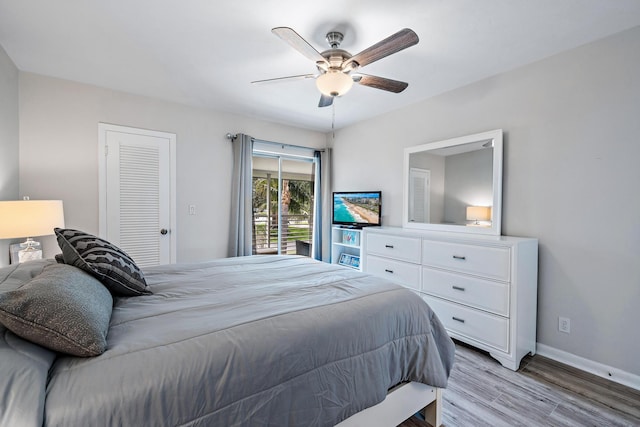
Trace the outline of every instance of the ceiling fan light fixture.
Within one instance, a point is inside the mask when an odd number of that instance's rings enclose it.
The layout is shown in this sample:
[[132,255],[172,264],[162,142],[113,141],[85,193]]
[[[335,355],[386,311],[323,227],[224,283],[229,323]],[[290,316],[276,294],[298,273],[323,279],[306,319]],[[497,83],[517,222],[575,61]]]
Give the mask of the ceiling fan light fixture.
[[319,76],[316,80],[316,84],[319,91],[326,96],[341,96],[348,92],[353,85],[353,80],[349,75],[339,71],[331,70]]

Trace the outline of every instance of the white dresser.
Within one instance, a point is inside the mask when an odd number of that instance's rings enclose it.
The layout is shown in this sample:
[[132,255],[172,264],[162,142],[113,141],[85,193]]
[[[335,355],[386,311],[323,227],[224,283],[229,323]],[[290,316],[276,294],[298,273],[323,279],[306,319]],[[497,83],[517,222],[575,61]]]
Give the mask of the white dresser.
[[517,371],[521,360],[527,353],[536,354],[536,332],[538,239],[445,232],[427,232],[397,228],[365,228],[362,245],[364,271],[389,278],[417,292],[429,304],[452,337],[488,352],[504,366]]

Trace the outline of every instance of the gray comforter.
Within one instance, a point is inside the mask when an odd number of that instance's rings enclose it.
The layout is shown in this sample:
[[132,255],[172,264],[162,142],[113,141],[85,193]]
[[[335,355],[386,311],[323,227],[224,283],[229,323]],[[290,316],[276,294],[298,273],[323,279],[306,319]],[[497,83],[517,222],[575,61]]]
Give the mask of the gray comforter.
[[431,309],[415,293],[384,280],[341,267],[292,256],[266,256],[222,259],[204,263],[161,266],[144,271],[153,295],[116,299],[107,338],[108,350],[94,358],[64,357],[17,338],[0,326],[0,393],[0,403],[7,411],[24,411],[25,425],[74,426],[329,426],[383,400],[389,387],[404,381],[416,381],[444,388],[453,362],[454,346]]

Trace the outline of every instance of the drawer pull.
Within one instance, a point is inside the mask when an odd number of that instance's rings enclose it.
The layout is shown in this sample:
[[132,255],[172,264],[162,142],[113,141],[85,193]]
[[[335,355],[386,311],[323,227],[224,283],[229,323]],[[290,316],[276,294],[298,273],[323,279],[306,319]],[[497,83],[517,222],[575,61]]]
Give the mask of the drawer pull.
[[456,317],[452,317],[453,320],[461,323],[465,323],[465,321],[466,320],[462,319]]
[[455,285],[451,287],[455,290],[462,291],[464,292],[465,290],[465,288],[457,286],[455,286]]
[[459,260],[466,260],[466,257],[464,256],[453,255],[453,258]]
[[385,244],[385,248],[388,248],[393,249],[394,247],[394,246],[389,244]]
[[394,271],[389,269],[385,269],[385,272],[392,274],[394,273]]

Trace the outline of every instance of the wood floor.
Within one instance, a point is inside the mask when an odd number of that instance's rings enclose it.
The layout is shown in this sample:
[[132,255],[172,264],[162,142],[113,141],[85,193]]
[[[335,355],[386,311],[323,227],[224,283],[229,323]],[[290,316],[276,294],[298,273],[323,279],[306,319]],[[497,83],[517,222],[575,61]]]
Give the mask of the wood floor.
[[[447,427],[468,426],[489,426],[494,427],[509,426],[640,426],[640,392],[562,364],[538,355],[524,358],[517,373],[502,367],[489,355],[456,342],[456,361],[449,380],[448,388],[444,390],[443,413],[443,425]],[[400,427],[423,427],[429,425],[415,416],[403,423]]]

